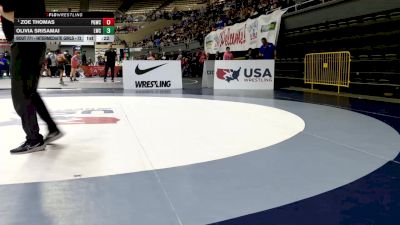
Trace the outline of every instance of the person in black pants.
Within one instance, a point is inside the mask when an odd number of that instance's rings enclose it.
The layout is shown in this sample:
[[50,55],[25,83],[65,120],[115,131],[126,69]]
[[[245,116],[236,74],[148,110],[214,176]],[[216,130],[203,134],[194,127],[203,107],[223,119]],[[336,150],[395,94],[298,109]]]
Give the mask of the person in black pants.
[[112,44],[110,44],[108,49],[105,53],[106,62],[105,67],[104,82],[106,82],[108,71],[110,67],[111,70],[111,78],[113,83],[114,81],[114,74],[116,58],[117,55],[113,48],[112,49]]
[[[71,82],[73,81],[71,73],[71,64],[72,54],[71,56],[68,50],[66,50],[64,54],[65,59],[66,57],[65,69],[65,73],[67,77],[70,77]],[[77,81],[76,79],[75,81]]]
[[[10,151],[13,154],[18,154],[27,153],[44,150],[47,143],[54,141],[63,135],[51,117],[43,101],[37,91],[37,88],[40,75],[41,65],[44,59],[46,43],[12,43],[11,48],[11,75],[12,73],[11,88],[12,100],[16,111],[21,119],[23,128],[26,134],[26,141],[20,146]],[[0,5],[0,11],[3,30],[8,41],[13,42],[14,31],[13,24],[14,18],[33,18],[44,17],[45,13],[45,7],[44,0],[15,0],[15,1],[6,2],[11,5]],[[48,125],[49,133],[44,141],[42,136],[39,132],[39,127],[37,119],[37,112]],[[18,8],[14,6],[22,6]]]

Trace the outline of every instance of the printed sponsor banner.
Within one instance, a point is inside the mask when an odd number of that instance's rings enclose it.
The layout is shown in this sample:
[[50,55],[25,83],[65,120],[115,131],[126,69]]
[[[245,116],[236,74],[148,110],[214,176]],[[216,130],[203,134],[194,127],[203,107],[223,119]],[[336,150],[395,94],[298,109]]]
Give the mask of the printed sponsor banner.
[[[83,69],[85,77],[98,76],[104,76],[105,70],[105,66],[79,66]],[[114,72],[114,76],[117,77],[117,75],[119,72],[121,68],[120,66],[115,66]],[[111,69],[109,69],[107,76],[111,77]]]
[[125,60],[123,63],[123,83],[124,89],[182,89],[182,76],[181,65],[180,61],[151,61],[141,60],[137,61]]
[[214,78],[214,89],[236,89],[259,90],[274,90],[274,80],[275,60],[227,60],[223,61],[219,60],[215,61]]
[[219,52],[225,52],[226,47],[230,47],[231,51],[245,51],[251,48],[259,48],[261,45],[261,38],[267,38],[268,42],[272,43],[276,46],[280,27],[282,15],[287,11],[285,10],[276,10],[271,13],[267,15],[262,15],[255,19],[249,19],[244,22],[235,24],[216,31],[212,32],[206,36],[205,41],[205,51],[208,53],[214,54],[218,51]]
[[205,88],[213,88],[214,84],[214,69],[215,61],[205,61],[203,69],[202,83],[202,87]]

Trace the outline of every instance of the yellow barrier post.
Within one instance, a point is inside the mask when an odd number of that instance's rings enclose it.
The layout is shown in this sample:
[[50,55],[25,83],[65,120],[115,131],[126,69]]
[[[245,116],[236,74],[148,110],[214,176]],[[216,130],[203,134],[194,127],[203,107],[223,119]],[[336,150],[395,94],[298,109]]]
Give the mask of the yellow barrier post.
[[339,95],[340,91],[340,87],[349,87],[350,83],[350,52],[345,51],[343,52],[335,52],[317,53],[307,54],[304,59],[305,67],[304,82],[311,84],[311,88],[312,90],[315,84],[337,86]]

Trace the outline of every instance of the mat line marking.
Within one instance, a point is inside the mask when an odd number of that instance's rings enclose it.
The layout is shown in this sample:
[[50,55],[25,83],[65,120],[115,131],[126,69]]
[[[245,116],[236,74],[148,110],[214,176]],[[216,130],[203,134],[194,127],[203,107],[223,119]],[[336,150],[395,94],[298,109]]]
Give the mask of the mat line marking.
[[400,163],[396,161],[393,159],[389,159],[382,156],[367,152],[362,149],[345,144],[337,142],[321,136],[304,131],[303,132],[304,134],[309,135],[318,139],[326,141],[331,143],[337,145],[347,148],[351,150],[366,154],[375,158],[390,162],[391,161],[397,164],[400,164]]
[[180,225],[184,225],[183,224],[171,200],[165,187],[161,181],[161,179],[154,166],[151,160],[139,138],[136,131],[128,117],[125,111],[124,106],[123,108],[120,102],[118,102],[118,104],[122,110],[124,115],[128,122],[129,126],[134,134],[137,140],[139,145],[143,151],[148,162],[149,162],[150,166],[152,169],[152,171],[151,171],[157,180],[163,192],[163,193],[169,204],[174,213],[177,220]]

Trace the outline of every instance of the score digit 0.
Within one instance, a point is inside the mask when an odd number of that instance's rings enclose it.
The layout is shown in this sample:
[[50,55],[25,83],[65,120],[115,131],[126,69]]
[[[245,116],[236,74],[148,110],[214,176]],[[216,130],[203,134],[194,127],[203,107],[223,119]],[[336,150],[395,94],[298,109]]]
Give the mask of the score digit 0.
[[103,26],[114,26],[115,22],[115,19],[113,18],[103,18]]

